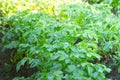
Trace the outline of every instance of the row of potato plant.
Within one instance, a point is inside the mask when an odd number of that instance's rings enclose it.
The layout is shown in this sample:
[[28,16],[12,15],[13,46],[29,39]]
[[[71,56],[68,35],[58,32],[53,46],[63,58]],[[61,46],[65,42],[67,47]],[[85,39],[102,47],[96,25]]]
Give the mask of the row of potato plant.
[[[104,64],[99,62],[105,57],[107,60],[110,56],[117,57],[118,60],[120,56],[120,19],[111,12],[112,8],[109,4],[95,4],[91,5],[87,3],[81,2],[79,3],[66,3],[62,4],[57,8],[53,8],[50,12],[46,10],[48,9],[42,10],[37,10],[37,12],[30,10],[30,9],[18,11],[13,15],[7,18],[5,17],[2,18],[2,31],[3,35],[2,39],[3,49],[4,52],[7,48],[8,49],[12,51],[11,56],[11,62],[15,64],[16,64],[16,71],[19,71],[21,67],[27,64],[31,68],[37,68],[38,70],[37,72],[33,73],[33,75],[26,78],[22,77],[17,77],[13,79],[16,80],[69,80],[106,80],[109,78],[106,78],[105,74],[111,71],[109,67],[108,69]],[[50,14],[53,13],[52,15]]]

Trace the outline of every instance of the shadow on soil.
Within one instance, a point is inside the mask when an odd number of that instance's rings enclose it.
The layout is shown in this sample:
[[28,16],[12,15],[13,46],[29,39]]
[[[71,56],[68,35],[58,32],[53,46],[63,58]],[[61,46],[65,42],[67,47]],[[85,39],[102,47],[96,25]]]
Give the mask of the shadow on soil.
[[36,68],[32,68],[26,67],[21,69],[20,71],[16,72],[16,67],[15,69],[16,65],[11,64],[10,59],[10,52],[12,51],[7,50],[7,52],[6,50],[4,54],[2,51],[1,37],[2,37],[0,33],[0,80],[11,80],[15,77],[19,76],[22,77],[23,76],[24,77],[28,77],[32,75],[33,73],[37,71],[37,69]]

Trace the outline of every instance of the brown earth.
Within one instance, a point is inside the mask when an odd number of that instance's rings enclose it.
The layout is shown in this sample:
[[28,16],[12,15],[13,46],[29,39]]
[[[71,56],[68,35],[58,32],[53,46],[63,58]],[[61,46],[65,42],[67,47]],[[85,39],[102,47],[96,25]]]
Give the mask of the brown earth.
[[15,77],[18,76],[23,77],[21,76],[26,77],[28,77],[32,75],[33,73],[37,71],[37,69],[36,68],[32,68],[32,69],[28,67],[26,68],[21,69],[20,71],[16,72],[16,67],[15,69],[16,65],[17,64],[11,64],[10,59],[10,52],[12,51],[8,50],[4,52],[2,52],[2,50],[1,37],[2,37],[0,33],[0,80],[11,80]]

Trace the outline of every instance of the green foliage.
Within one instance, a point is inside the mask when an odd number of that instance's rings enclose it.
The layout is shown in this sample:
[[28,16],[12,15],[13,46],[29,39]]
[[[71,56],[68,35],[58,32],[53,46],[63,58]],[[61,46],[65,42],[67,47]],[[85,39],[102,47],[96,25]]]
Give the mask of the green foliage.
[[120,7],[119,3],[120,5],[120,0],[82,0],[91,4],[106,4],[111,6],[113,8],[111,9],[112,13],[113,13],[117,16],[119,16],[120,12]]
[[[47,9],[36,12],[32,11],[31,9],[27,9],[23,11],[16,11],[16,13],[7,18],[4,17],[2,20],[3,26],[3,34],[4,36],[2,38],[3,50],[10,49],[11,49],[15,50],[13,55],[11,59],[13,63],[16,63],[16,71],[19,71],[21,67],[25,65],[25,64],[29,64],[31,69],[32,68],[37,67],[39,71],[35,73],[31,76],[27,78],[21,77],[14,78],[14,80],[64,80],[62,79],[69,80],[107,80],[105,74],[111,71],[105,65],[99,62],[103,58],[103,57],[113,55],[117,55],[118,59],[120,54],[120,35],[120,19],[111,12],[111,6],[107,4],[97,4],[89,5],[88,3],[84,3],[80,2],[82,3],[71,3],[73,4],[66,3],[65,5],[59,6],[59,12],[55,11],[56,9],[55,7],[54,10],[50,10],[51,12],[47,11]],[[79,43],[75,44],[73,43],[78,39],[82,39]],[[9,28],[6,28],[4,24],[9,24]],[[53,14],[51,16],[51,13],[55,13]],[[98,62],[97,62],[94,61],[97,60]]]

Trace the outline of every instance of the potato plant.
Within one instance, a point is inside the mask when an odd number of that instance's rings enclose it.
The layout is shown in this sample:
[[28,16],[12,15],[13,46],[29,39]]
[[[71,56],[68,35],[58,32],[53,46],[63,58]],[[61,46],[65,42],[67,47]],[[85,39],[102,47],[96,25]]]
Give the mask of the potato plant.
[[[108,59],[113,55],[117,56],[117,60],[120,56],[120,19],[111,12],[112,7],[108,4],[95,4],[91,5],[87,3],[83,2],[77,3],[72,3],[72,1],[69,5],[69,3],[61,4],[63,6],[57,6],[57,8],[52,8],[49,12],[48,10],[50,9],[43,9],[36,12],[34,12],[34,10],[29,9],[18,11],[9,17],[6,17],[6,16],[2,18],[2,28],[3,38],[2,36],[3,51],[7,50],[8,49],[12,51],[11,56],[11,62],[16,64],[16,71],[20,71],[21,67],[27,64],[31,68],[37,67],[38,71],[32,75],[26,78],[22,77],[17,77],[12,80],[108,80],[108,78],[104,75],[112,70],[103,63],[105,62],[99,62],[104,60],[103,59],[103,58]],[[37,6],[41,6],[36,4],[34,7]],[[26,0],[26,2],[28,1],[30,0]],[[9,10],[8,13],[9,15]]]

